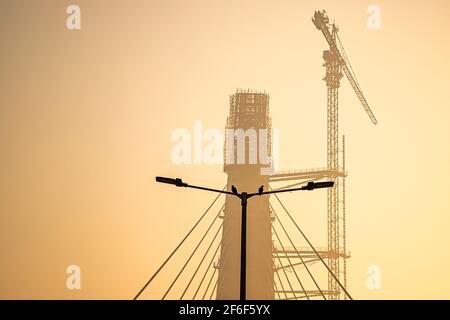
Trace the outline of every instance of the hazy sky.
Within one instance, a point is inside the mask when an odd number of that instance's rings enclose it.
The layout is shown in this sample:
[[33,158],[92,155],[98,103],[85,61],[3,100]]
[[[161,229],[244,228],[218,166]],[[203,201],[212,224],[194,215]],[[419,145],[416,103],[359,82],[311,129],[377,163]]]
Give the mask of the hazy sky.
[[[193,130],[194,120],[201,120],[205,128],[223,129],[228,111],[228,97],[238,88],[249,88],[269,92],[273,126],[280,129],[280,169],[326,167],[326,92],[322,52],[328,45],[311,21],[314,10],[324,9],[339,26],[341,38],[368,101],[380,124],[373,126],[345,78],[340,89],[340,133],[347,136],[347,246],[352,256],[348,263],[349,292],[359,299],[450,298],[450,197],[449,92],[450,86],[449,1],[437,1],[298,1],[253,0],[155,1],[82,0],[70,1],[21,1],[0,0],[0,198],[0,298],[39,299],[132,298],[213,199],[213,195],[171,188],[153,183],[156,175],[179,176],[190,182],[221,188],[227,180],[221,165],[174,165],[171,160],[171,133],[178,128]],[[326,193],[282,195],[284,201],[317,246],[326,245]],[[82,290],[66,289],[66,267],[73,264],[81,266]],[[81,7],[81,30],[66,29],[67,7],[72,3]],[[375,4],[381,8],[381,30],[369,30],[366,25],[368,5]],[[366,285],[368,266],[378,265],[382,273],[381,290],[369,290]],[[143,298],[157,298],[175,274],[172,266]]]

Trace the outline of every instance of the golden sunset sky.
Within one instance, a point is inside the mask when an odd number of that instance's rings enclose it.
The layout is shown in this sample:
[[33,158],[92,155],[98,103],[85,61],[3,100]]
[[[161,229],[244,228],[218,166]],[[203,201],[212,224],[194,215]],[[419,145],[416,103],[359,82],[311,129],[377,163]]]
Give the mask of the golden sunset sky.
[[[228,97],[239,87],[269,92],[273,127],[280,129],[280,170],[326,167],[326,91],[322,53],[329,46],[310,20],[315,10],[324,9],[339,26],[341,39],[368,101],[380,124],[373,126],[345,78],[340,89],[340,133],[346,135],[347,169],[347,246],[352,256],[348,263],[348,289],[356,299],[450,299],[450,123],[450,41],[450,2],[445,0],[377,1],[197,0],[188,1],[60,0],[19,1],[0,0],[0,299],[131,299],[186,233],[215,196],[194,190],[182,190],[154,183],[155,175],[181,177],[190,183],[222,188],[227,181],[221,165],[175,165],[171,160],[171,133],[179,127],[193,131],[194,120],[202,121],[204,128],[224,129],[229,108]],[[280,195],[316,246],[326,245],[326,192]],[[179,268],[183,257],[172,265],[142,297],[158,298]],[[81,267],[81,290],[66,289],[66,267],[75,264]],[[66,29],[67,7],[73,3],[81,7],[81,30]],[[373,3],[381,8],[381,30],[367,29],[367,7]],[[368,266],[375,265],[381,269],[381,290],[367,289]],[[190,253],[190,243],[183,254]]]

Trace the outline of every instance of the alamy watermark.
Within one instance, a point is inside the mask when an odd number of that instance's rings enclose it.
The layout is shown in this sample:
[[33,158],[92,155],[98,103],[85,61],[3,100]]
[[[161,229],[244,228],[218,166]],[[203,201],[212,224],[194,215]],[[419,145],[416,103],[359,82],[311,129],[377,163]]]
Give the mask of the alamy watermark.
[[379,266],[375,265],[372,265],[368,266],[367,271],[368,276],[367,278],[366,285],[369,290],[377,290],[381,289],[381,270]]
[[369,14],[369,15],[366,22],[367,28],[370,30],[380,30],[381,28],[381,10],[379,6],[377,5],[370,5],[367,9],[367,14]]
[[80,30],[81,28],[81,10],[79,6],[77,5],[69,5],[66,9],[66,13],[70,15],[66,18],[66,28],[69,30]]
[[171,135],[171,141],[176,142],[171,151],[171,161],[175,164],[179,165],[184,164],[223,164],[228,165],[239,164],[261,164],[261,175],[272,175],[278,167],[279,163],[279,129],[256,129],[252,128],[246,129],[225,129],[225,135],[221,129],[212,128],[204,129],[202,121],[194,121],[193,132],[185,128],[179,128],[174,130]]
[[72,290],[80,290],[81,288],[81,268],[77,265],[69,265],[66,269],[66,273],[70,275],[66,278],[66,285],[67,289]]

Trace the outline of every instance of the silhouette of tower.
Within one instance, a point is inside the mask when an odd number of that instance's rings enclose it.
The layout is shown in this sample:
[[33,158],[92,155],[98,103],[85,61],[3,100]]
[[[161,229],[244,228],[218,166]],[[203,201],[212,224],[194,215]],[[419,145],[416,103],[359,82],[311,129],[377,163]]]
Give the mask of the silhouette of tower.
[[[271,157],[271,119],[269,115],[269,96],[264,93],[259,93],[248,90],[237,90],[236,94],[230,95],[230,109],[226,125],[227,137],[224,150],[225,158],[224,172],[228,175],[228,191],[233,184],[241,192],[257,192],[259,187],[263,186],[268,191],[269,175],[263,175],[261,169],[271,165],[262,159],[262,154]],[[269,207],[269,195],[251,198],[248,203],[247,220],[247,299],[274,299],[274,277],[272,253],[271,213]],[[219,274],[217,292],[217,299],[239,299],[240,280],[240,255],[241,205],[239,199],[227,195],[224,208],[221,252],[219,262]]]
[[[312,21],[316,27],[324,36],[331,49],[323,51],[324,65],[326,69],[326,74],[324,78],[327,88],[327,169],[334,174],[329,179],[335,182],[334,187],[327,190],[328,234],[328,249],[329,253],[328,260],[329,267],[338,280],[341,278],[344,282],[343,286],[346,287],[347,278],[346,273],[346,260],[348,256],[346,252],[345,191],[345,161],[344,154],[340,160],[339,149],[338,106],[340,81],[344,74],[349,81],[352,87],[373,124],[378,122],[370,108],[359,85],[349,60],[346,54],[338,33],[338,27],[333,23],[331,24],[329,18],[324,10],[320,11],[315,11]],[[328,287],[330,294],[329,299],[335,299],[344,298],[337,281],[329,274],[328,277]],[[343,139],[342,148],[346,145]]]

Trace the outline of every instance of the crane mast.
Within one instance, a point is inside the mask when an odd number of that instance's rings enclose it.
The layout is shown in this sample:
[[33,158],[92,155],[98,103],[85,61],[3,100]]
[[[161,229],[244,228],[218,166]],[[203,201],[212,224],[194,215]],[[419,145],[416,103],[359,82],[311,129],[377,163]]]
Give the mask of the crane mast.
[[[337,278],[343,280],[343,284],[346,288],[346,259],[349,257],[345,251],[346,244],[345,225],[345,184],[345,160],[343,155],[340,164],[339,153],[338,102],[338,91],[343,74],[345,74],[366,112],[373,123],[377,125],[377,121],[370,108],[355,77],[350,63],[346,56],[338,35],[338,29],[336,25],[329,23],[329,19],[325,11],[316,11],[312,20],[317,29],[322,32],[330,48],[323,52],[323,56],[326,73],[324,78],[327,88],[327,169],[335,174],[330,180],[335,182],[333,188],[328,189],[327,194],[327,214],[328,236],[328,263],[330,268]],[[342,295],[338,284],[332,276],[328,274],[328,291],[330,292],[329,299],[339,299]]]

